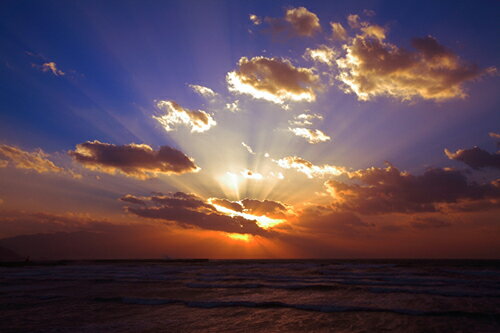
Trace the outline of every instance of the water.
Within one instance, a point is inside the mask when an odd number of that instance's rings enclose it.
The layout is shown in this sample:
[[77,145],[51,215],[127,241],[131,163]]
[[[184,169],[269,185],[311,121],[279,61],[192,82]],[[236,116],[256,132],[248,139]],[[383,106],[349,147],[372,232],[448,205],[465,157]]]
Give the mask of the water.
[[229,261],[220,260],[203,262],[125,261],[85,261],[51,265],[8,267],[0,267],[0,332],[6,332],[250,332],[500,332],[500,261],[350,260],[251,260]]

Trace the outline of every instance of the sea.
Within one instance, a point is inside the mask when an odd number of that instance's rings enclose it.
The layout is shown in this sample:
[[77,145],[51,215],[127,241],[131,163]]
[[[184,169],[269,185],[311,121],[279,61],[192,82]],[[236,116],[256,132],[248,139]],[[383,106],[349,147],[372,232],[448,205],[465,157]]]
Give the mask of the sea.
[[500,332],[500,261],[476,260],[102,260],[98,261],[74,261],[11,263],[0,264],[0,332],[308,332],[496,332]]

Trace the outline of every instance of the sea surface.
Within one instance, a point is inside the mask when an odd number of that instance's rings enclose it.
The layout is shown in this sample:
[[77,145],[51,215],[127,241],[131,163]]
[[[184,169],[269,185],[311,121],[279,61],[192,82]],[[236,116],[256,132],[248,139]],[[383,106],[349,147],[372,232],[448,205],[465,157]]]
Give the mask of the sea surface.
[[129,260],[125,261],[70,261],[35,264],[0,265],[0,332],[406,332],[500,332],[500,261],[430,260],[226,260],[195,261]]

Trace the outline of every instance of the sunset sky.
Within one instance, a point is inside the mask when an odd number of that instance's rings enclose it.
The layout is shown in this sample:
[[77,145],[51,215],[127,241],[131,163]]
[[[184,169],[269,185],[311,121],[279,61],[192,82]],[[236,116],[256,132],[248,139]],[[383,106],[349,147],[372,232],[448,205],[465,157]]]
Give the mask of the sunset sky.
[[500,251],[500,152],[499,3],[495,1],[225,1],[1,1],[0,15],[0,246],[37,258],[133,258],[156,257],[185,258],[381,258],[498,258]]

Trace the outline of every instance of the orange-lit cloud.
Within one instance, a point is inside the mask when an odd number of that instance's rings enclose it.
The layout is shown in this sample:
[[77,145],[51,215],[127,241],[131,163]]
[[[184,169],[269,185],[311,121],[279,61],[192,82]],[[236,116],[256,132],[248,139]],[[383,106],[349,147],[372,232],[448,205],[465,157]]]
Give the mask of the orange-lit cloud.
[[430,36],[423,38],[416,38],[411,41],[415,51],[408,51],[393,44],[384,41],[386,32],[384,28],[364,22],[359,22],[359,18],[354,16],[349,18],[350,27],[360,28],[363,33],[351,39],[344,47],[345,55],[336,60],[339,70],[337,79],[343,83],[343,90],[348,93],[355,93],[359,100],[369,100],[377,96],[388,96],[404,100],[410,100],[416,97],[434,100],[443,100],[455,98],[462,98],[466,96],[463,86],[465,82],[475,79],[488,71],[482,71],[473,65],[465,63],[455,54],[438,43],[436,39]]
[[321,45],[314,49],[308,48],[307,48],[303,56],[306,59],[311,60],[317,63],[323,63],[327,65],[332,65],[335,59],[336,54],[333,48],[329,47],[325,45]]
[[217,96],[218,94],[211,89],[207,87],[199,85],[189,84],[188,86],[194,91],[198,94],[206,98],[213,98]]
[[365,214],[375,214],[397,212],[403,213],[424,212],[434,212],[440,209],[440,204],[458,203],[464,200],[500,199],[500,188],[496,182],[480,184],[468,180],[464,173],[451,169],[441,169],[437,168],[429,169],[422,174],[416,176],[400,170],[390,164],[385,168],[379,168],[373,167],[353,172],[348,172],[349,178],[357,182],[350,184],[334,180],[329,180],[324,183],[334,200],[333,205],[339,209]]
[[38,173],[59,173],[64,171],[64,169],[55,165],[52,161],[48,159],[49,155],[39,149],[32,152],[28,152],[16,147],[3,144],[0,147],[0,158],[6,159],[8,160],[0,160],[0,167],[6,167],[11,163],[15,168],[32,170]]
[[322,165],[316,165],[306,160],[296,156],[290,156],[274,161],[281,167],[287,169],[294,169],[299,172],[304,173],[308,178],[312,178],[323,177],[327,175],[333,175],[335,176],[340,175],[345,172],[345,169],[341,167],[326,164]]
[[120,200],[128,203],[132,203],[130,199],[135,197],[137,205],[126,207],[127,212],[141,217],[171,221],[185,227],[192,226],[203,229],[221,231],[229,233],[233,233],[259,235],[265,235],[266,231],[258,225],[257,221],[258,217],[254,216],[252,220],[239,215],[227,214],[217,209],[211,201],[207,202],[193,194],[188,194],[181,192],[164,195],[158,195],[147,197],[136,197],[128,195]]
[[180,174],[200,171],[199,167],[195,165],[193,159],[188,157],[180,151],[167,146],[162,146],[156,151],[148,145],[142,144],[114,145],[97,141],[87,142],[77,145],[75,150],[67,152],[73,159],[89,169],[112,174],[121,173],[128,176],[140,179],[145,179],[158,176],[160,174]]
[[330,22],[331,27],[332,31],[332,38],[333,40],[342,41],[346,40],[348,37],[347,31],[345,29],[342,25],[341,23],[335,22]]
[[64,76],[65,74],[66,73],[57,68],[57,64],[54,62],[47,62],[45,63],[44,63],[40,66],[35,66],[38,67],[41,71],[45,72],[49,72],[56,76]]
[[227,74],[226,79],[229,90],[236,93],[247,94],[257,99],[264,99],[279,104],[290,101],[305,101],[310,102],[314,101],[316,97],[315,90],[319,85],[319,78],[312,69],[296,67],[288,60],[280,58],[269,58],[260,56],[249,59],[243,56],[238,63],[238,69]]
[[289,130],[297,136],[305,138],[310,144],[315,144],[329,141],[332,139],[331,138],[320,130],[316,129],[314,130],[307,128],[289,128]]
[[445,148],[445,153],[449,159],[460,161],[475,169],[488,168],[493,168],[500,169],[500,152],[495,153],[493,154],[481,149],[478,147],[474,147],[469,149],[459,149],[454,153]]
[[204,111],[200,110],[191,110],[183,107],[172,101],[162,101],[157,102],[157,107],[165,112],[167,114],[160,116],[153,116],[164,128],[167,131],[174,131],[178,125],[184,125],[191,128],[191,132],[196,132],[200,133],[208,130],[212,127],[216,125],[216,122],[211,115]]
[[285,14],[285,21],[291,24],[292,28],[296,35],[301,36],[307,36],[309,37],[322,30],[321,29],[319,19],[316,14],[312,13],[304,7],[300,7],[296,8],[292,8],[287,10]]

